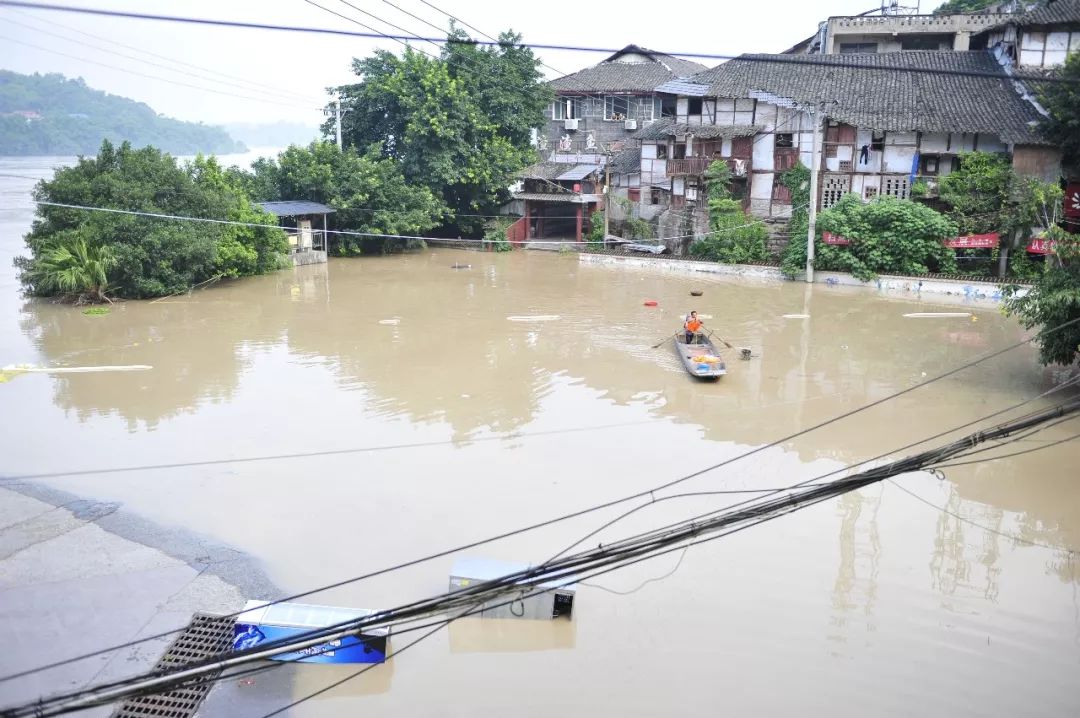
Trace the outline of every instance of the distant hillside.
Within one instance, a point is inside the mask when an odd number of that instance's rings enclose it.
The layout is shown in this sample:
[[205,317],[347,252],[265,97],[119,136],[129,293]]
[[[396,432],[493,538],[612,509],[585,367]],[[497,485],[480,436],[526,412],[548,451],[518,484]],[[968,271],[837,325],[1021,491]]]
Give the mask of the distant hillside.
[[146,104],[89,88],[82,79],[68,79],[59,74],[25,75],[0,69],[0,155],[58,155],[95,154],[104,138],[117,143],[126,140],[137,146],[152,145],[174,154],[243,152],[247,149],[221,128],[177,120],[158,115]]
[[300,123],[290,122],[278,122],[274,123],[230,123],[225,125],[225,129],[234,137],[244,142],[250,147],[283,147],[294,145],[306,146],[320,136],[320,128],[316,125],[308,126]]

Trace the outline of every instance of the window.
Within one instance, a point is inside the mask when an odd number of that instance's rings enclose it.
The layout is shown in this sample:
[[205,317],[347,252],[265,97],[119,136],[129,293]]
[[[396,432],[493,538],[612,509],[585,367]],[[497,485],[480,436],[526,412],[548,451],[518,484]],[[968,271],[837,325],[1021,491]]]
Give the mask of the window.
[[901,199],[909,199],[909,180],[907,176],[886,176],[883,181],[882,195],[894,197]]
[[923,155],[921,158],[921,175],[934,176],[939,174],[940,157],[937,155]]
[[669,95],[665,95],[660,98],[660,116],[671,118],[675,117],[677,113],[677,101],[676,97]]
[[630,97],[626,95],[608,95],[604,97],[604,119],[610,121],[620,121],[624,120],[629,116],[630,108]]
[[688,115],[701,115],[703,108],[703,98],[699,97],[688,98]]
[[884,152],[885,137],[885,133],[882,131],[872,131],[871,150],[877,152]]
[[779,133],[775,135],[775,148],[794,148],[793,133]]
[[952,50],[953,43],[951,36],[943,35],[930,35],[901,36],[901,50],[928,50],[932,51],[945,50]]
[[666,144],[658,144],[656,147],[656,159],[667,159],[668,155],[668,148]]
[[674,150],[673,159],[685,159],[686,155],[686,143],[676,143],[674,146]]
[[573,119],[580,116],[580,100],[572,98],[560,98],[552,103],[551,111],[553,120]]
[[650,195],[650,204],[655,205],[661,204],[663,199],[663,190],[658,188],[652,188]]
[[840,54],[854,54],[877,53],[878,47],[877,43],[841,43],[839,51]]
[[639,202],[641,197],[641,191],[640,187],[636,188],[632,188],[628,189],[628,199],[632,202]]
[[850,191],[850,178],[846,175],[825,175],[822,185],[821,202],[821,209],[828,209],[838,202],[842,197]]

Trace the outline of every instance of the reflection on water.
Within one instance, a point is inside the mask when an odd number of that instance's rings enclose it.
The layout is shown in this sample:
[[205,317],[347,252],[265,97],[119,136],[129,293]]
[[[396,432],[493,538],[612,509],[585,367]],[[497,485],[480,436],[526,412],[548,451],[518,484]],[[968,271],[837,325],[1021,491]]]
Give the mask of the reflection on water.
[[[136,374],[24,375],[0,386],[0,405],[19,416],[0,435],[0,470],[7,474],[189,462],[182,468],[54,479],[51,484],[222,540],[258,557],[284,589],[302,591],[660,484],[871,402],[1017,340],[1020,330],[995,312],[975,309],[972,319],[912,320],[902,314],[934,307],[835,288],[667,274],[579,265],[574,258],[545,253],[475,254],[439,249],[405,256],[344,259],[209,288],[163,301],[118,303],[107,317],[88,317],[71,307],[18,299],[11,268],[0,268],[0,365],[23,361],[45,365],[150,364],[154,370]],[[1075,714],[1080,628],[1077,568],[1066,548],[1080,546],[1074,444],[1007,460],[946,470],[945,483],[919,473],[896,481],[964,522],[885,487],[873,487],[689,552],[680,570],[625,597],[581,587],[572,624],[471,619],[422,643],[388,669],[347,684],[297,710],[299,716],[365,711],[411,715],[541,712],[520,702],[543,679],[547,698],[572,715],[705,714],[719,704],[752,714],[810,712],[862,715],[872,700],[875,714]],[[680,486],[687,491],[774,486],[810,477],[926,437],[1043,392],[1066,375],[1037,368],[1032,350],[1019,350]],[[691,382],[669,346],[648,348],[676,330],[690,308],[714,317],[707,323],[731,344],[754,349],[750,362],[729,356],[730,374],[714,385]],[[318,599],[327,604],[387,606],[444,590],[449,558],[344,588]],[[587,517],[485,547],[491,558],[536,562],[612,517],[612,513]],[[592,539],[603,542],[724,505],[701,498],[653,505]],[[200,464],[205,460],[415,444],[423,447],[298,460]],[[672,569],[664,559],[603,578],[614,590],[629,590]],[[299,698],[339,677],[324,667],[299,667],[288,698]],[[1,216],[0,255],[29,224],[28,207]],[[1075,433],[1075,422],[1029,438],[1021,449]],[[559,315],[551,322],[507,321],[526,315]],[[940,659],[927,669],[926,646]]]

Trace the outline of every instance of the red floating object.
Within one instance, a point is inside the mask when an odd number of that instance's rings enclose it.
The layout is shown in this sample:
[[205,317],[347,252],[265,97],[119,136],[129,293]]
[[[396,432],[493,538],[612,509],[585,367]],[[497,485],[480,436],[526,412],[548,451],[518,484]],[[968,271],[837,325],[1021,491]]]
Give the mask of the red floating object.
[[658,302],[655,300],[647,300],[644,302],[644,306],[646,306],[653,307],[658,306]]

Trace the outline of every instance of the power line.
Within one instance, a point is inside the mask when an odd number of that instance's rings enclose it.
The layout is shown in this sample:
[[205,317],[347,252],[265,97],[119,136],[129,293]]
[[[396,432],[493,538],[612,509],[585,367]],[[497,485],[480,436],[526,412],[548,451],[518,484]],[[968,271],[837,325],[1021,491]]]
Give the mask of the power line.
[[[294,104],[299,100],[306,102],[317,102],[321,100],[255,83],[177,60],[102,38],[97,39],[108,42],[172,62],[228,77],[234,80],[240,80],[243,84],[191,72],[112,50],[23,23],[9,18],[8,22],[50,36],[124,58],[129,59],[180,74],[250,91],[268,92]],[[76,30],[69,30],[90,37],[98,37]],[[17,12],[21,15],[29,15],[9,8],[9,12]],[[65,28],[58,23],[51,23]],[[45,22],[35,18],[31,18],[41,22]]]
[[[24,2],[20,0],[0,0],[0,6],[6,6],[111,17],[117,17],[210,26],[306,33],[355,37],[391,39],[405,41],[419,39],[435,43],[497,45],[498,41],[468,40],[455,40],[451,38],[400,36],[376,32],[368,33],[328,28],[270,24],[264,23],[164,15]],[[851,62],[819,60],[806,56],[778,56],[764,57],[751,55],[741,56],[710,53],[684,52],[657,52],[671,56],[724,61],[738,59],[753,63],[807,65],[838,68],[881,71],[893,74],[902,73],[973,77],[978,77],[1008,81],[1026,81],[1057,84],[1080,84],[1078,80],[1064,77],[1001,73],[970,70],[915,68],[911,67],[899,69],[893,67],[869,66]],[[522,42],[520,46],[535,49],[616,54],[620,49],[587,46]]]
[[[299,635],[292,639],[209,659],[163,674],[152,673],[115,683],[74,692],[16,708],[11,716],[52,716],[117,700],[133,693],[150,689],[155,693],[181,682],[228,667],[283,653],[293,652],[358,633],[369,628],[441,613],[450,613],[463,605],[475,605],[515,591],[521,594],[516,600],[524,600],[526,591],[521,584],[549,583],[573,578],[584,570],[609,568],[614,570],[726,535],[731,531],[744,529],[901,474],[919,470],[936,461],[956,455],[981,443],[1010,435],[1077,411],[1080,407],[1080,400],[1072,400],[1025,418],[1017,419],[961,438],[950,443],[824,484],[807,486],[786,496],[762,500],[757,505],[727,512],[701,523],[690,520],[664,533],[649,532],[504,576],[375,614]],[[447,623],[461,617],[455,614]]]
[[[405,47],[416,51],[429,57],[434,57],[421,49],[412,47],[407,41],[398,36],[393,36],[379,31],[355,19],[323,6],[311,0],[303,0],[308,4],[359,26],[367,29],[379,37],[394,40]],[[354,33],[342,31],[327,31],[333,34],[345,34],[358,36],[373,37],[365,33]]]
[[[274,104],[297,108],[297,103],[280,101],[268,98],[244,95],[231,91],[221,90],[183,82],[177,80],[144,73],[131,69],[73,55],[32,43],[0,35],[0,39],[15,43],[76,60],[80,62],[92,64],[162,82],[208,92],[265,103]],[[320,112],[323,108],[317,108]]]
[[394,29],[412,36],[419,40],[425,41],[433,45],[441,50],[442,45],[435,41],[424,38],[409,31],[382,18],[360,8],[347,0],[339,0],[341,3],[366,16],[376,20]]
[[[690,475],[651,489],[610,501],[488,538],[442,551],[417,559],[276,600],[272,604],[290,601],[354,583],[524,533],[549,526],[647,496],[656,501],[655,492],[771,448],[926,385],[933,383],[1019,347],[1080,322],[1080,317],[1046,330],[1030,338],[971,361],[955,369],[871,403],[772,442],[767,445],[748,451]],[[66,659],[13,674],[0,677],[3,682],[138,644],[179,633],[181,628]],[[906,449],[1012,410],[1051,393],[1080,379],[1076,378],[1065,381],[1047,392],[1000,411],[909,445]],[[847,469],[845,468],[791,487],[796,488],[806,483],[830,476]],[[648,504],[638,507],[604,526],[600,530],[616,522],[630,513],[645,508]],[[579,541],[566,549],[562,553],[577,545]],[[585,537],[595,535],[595,531]]]

